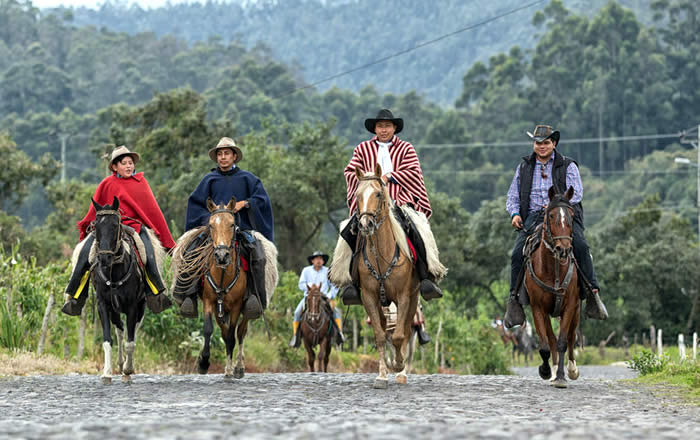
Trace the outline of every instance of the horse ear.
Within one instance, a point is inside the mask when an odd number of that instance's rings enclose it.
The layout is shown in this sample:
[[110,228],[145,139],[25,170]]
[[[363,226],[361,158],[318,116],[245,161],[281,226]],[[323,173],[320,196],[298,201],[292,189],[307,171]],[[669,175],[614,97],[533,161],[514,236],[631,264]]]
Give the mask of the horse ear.
[[213,212],[217,207],[212,200],[210,196],[207,200],[207,207],[210,212]]
[[307,290],[308,291],[310,291],[312,289],[312,285],[311,287],[308,283],[306,284]]
[[570,200],[571,200],[574,194],[574,190],[573,186],[570,186],[566,194],[567,199]]
[[112,206],[114,210],[117,210],[119,206],[119,200],[116,195],[115,197],[114,195]]
[[98,211],[102,209],[102,206],[97,203],[94,199],[94,198],[91,197],[91,201],[96,211]]
[[550,202],[553,199],[556,194],[554,187],[555,186],[551,186],[548,191],[548,195]]
[[233,210],[235,207],[237,201],[234,195],[229,202],[226,206],[226,209],[231,210]]
[[382,171],[381,167],[379,163],[377,163],[375,167],[375,176],[377,177],[381,177],[382,175]]
[[355,174],[358,179],[360,179],[362,176],[363,178],[362,173],[359,168],[360,167],[355,167]]

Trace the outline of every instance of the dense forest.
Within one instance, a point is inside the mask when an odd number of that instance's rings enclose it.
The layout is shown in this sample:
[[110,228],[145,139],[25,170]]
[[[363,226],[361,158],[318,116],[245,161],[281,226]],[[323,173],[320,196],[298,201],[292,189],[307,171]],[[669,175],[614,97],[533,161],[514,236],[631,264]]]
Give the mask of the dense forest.
[[[398,85],[399,94],[379,92],[396,82],[377,70],[366,69],[343,88],[305,88],[315,77],[279,55],[282,46],[266,40],[264,46],[225,32],[216,35],[194,33],[218,27],[207,11],[224,6],[214,2],[144,12],[127,33],[112,27],[84,25],[85,10],[39,11],[28,2],[0,0],[0,150],[12,166],[0,168],[0,236],[6,256],[13,251],[34,257],[39,265],[64,264],[77,237],[74,224],[84,213],[96,184],[106,173],[105,153],[123,143],[143,155],[138,169],[145,172],[175,236],[182,233],[186,198],[212,164],[205,153],[223,135],[235,137],[246,153],[241,165],[262,178],[272,200],[281,269],[298,271],[314,248],[333,249],[338,221],[346,216],[342,171],[354,144],[368,137],[361,123],[380,108],[389,107],[407,122],[402,136],[417,146],[435,213],[431,221],[450,273],[444,284],[449,296],[429,311],[430,316],[491,317],[503,312],[508,286],[505,283],[514,235],[504,209],[504,196],[520,157],[532,150],[524,131],[546,122],[563,131],[559,150],[579,161],[585,186],[586,226],[611,319],[603,323],[585,323],[584,332],[596,340],[613,331],[637,335],[652,323],[670,334],[698,327],[698,250],[695,167],[673,163],[679,155],[696,161],[697,152],[681,142],[681,132],[696,140],[700,121],[700,5],[690,0],[628,1],[634,11],[612,0],[590,15],[575,13],[584,3],[571,2],[571,10],[556,0],[519,16],[521,38],[502,41],[503,32],[480,30],[482,52],[466,67],[452,66],[462,79],[455,93],[431,99],[419,82]],[[374,44],[389,36],[366,34],[344,41],[359,52],[344,52],[321,35],[297,37],[321,45],[306,49],[310,54],[342,57],[344,64],[324,72],[337,72],[387,52]],[[432,36],[413,33],[437,28],[442,32],[453,28],[448,22],[427,26],[440,8],[413,15],[401,30],[419,42]],[[181,7],[200,8],[208,26],[172,19]],[[171,31],[146,20],[170,10],[169,24],[178,23],[192,33]],[[318,13],[341,17],[345,10],[365,1],[328,3]],[[243,9],[251,18],[277,13],[274,2],[259,2],[254,9]],[[425,47],[424,52],[444,60],[462,52],[454,47]],[[420,82],[429,76],[418,73],[424,60],[410,64],[418,69],[404,74]],[[107,5],[98,12],[135,13],[131,10]],[[454,339],[463,333],[454,326],[450,333]],[[317,2],[299,2],[300,9]]]

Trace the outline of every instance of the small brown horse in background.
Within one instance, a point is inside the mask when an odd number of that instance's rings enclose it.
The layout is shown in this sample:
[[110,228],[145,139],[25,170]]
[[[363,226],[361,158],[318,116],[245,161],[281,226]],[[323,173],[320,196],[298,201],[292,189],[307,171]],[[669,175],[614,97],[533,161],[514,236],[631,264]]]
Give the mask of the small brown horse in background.
[[307,285],[308,292],[306,300],[306,310],[300,326],[301,333],[307,353],[307,362],[309,367],[309,371],[314,372],[315,357],[314,347],[319,344],[318,363],[318,371],[327,372],[329,358],[332,346],[332,342],[336,336],[336,331],[332,319],[332,312],[329,301],[322,293],[320,289],[322,285]]
[[[580,315],[580,304],[576,264],[573,256],[572,235],[574,210],[569,201],[575,192],[571,186],[564,195],[555,193],[554,187],[550,187],[548,194],[550,201],[545,210],[540,246],[526,260],[525,284],[528,291],[536,329],[540,342],[540,355],[543,363],[539,368],[539,374],[544,379],[550,379],[552,375],[549,360],[551,351],[552,363],[556,369],[556,376],[552,384],[558,388],[567,388],[564,370],[564,355],[568,348],[568,375],[571,380],[576,380],[579,375],[574,356],[574,347]],[[559,336],[555,338],[550,317],[561,317]]]
[[[359,182],[355,195],[357,202],[358,225],[360,236],[358,243],[358,269],[361,288],[361,296],[363,305],[372,325],[377,349],[379,353],[379,374],[375,380],[374,387],[383,389],[388,387],[387,366],[397,373],[396,382],[407,384],[407,373],[405,359],[411,334],[412,321],[417,309],[419,280],[407,247],[405,233],[392,213],[393,203],[390,198],[385,184],[382,180],[381,166],[377,165],[374,172],[363,175],[356,167],[355,172]],[[397,322],[391,338],[395,354],[394,359],[387,364],[386,357],[386,319],[381,306],[388,306],[392,301],[397,305]]]
[[[199,373],[206,374],[210,365],[210,339],[213,333],[213,316],[219,326],[226,346],[227,358],[225,369],[225,378],[243,378],[245,369],[244,364],[243,341],[247,331],[248,321],[241,313],[246,292],[247,274],[242,270],[239,249],[235,237],[236,226],[234,210],[236,199],[232,198],[227,205],[215,205],[211,199],[207,199],[207,206],[211,214],[209,219],[208,228],[213,247],[212,252],[204,269],[205,280],[202,295],[204,326],[204,345],[198,359]],[[237,336],[238,340],[238,351],[234,369],[232,358]]]

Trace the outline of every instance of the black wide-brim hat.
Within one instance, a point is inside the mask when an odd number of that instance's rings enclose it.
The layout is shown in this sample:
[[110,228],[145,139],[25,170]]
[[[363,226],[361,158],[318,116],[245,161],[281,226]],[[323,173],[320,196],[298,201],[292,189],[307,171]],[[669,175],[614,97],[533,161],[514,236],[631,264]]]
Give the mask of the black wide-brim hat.
[[551,138],[554,142],[558,143],[560,137],[560,133],[558,130],[554,130],[551,126],[545,125],[537,125],[533,131],[534,133],[526,132],[528,136],[536,142],[541,142],[546,139]]
[[330,257],[326,254],[324,254],[319,250],[317,250],[311,255],[307,257],[309,264],[312,264],[312,260],[316,257],[320,257],[319,256],[323,258],[323,264],[325,265]]
[[396,126],[395,135],[401,132],[403,128],[403,119],[394,117],[392,112],[388,109],[381,109],[377,114],[376,118],[370,118],[365,120],[364,124],[366,129],[370,132],[376,134],[375,128],[378,121],[387,120],[393,122]]

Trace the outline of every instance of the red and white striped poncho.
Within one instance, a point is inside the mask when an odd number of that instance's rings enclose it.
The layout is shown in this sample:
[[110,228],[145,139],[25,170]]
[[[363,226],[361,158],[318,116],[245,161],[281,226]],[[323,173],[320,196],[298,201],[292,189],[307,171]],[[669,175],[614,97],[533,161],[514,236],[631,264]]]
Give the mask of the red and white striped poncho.
[[[388,189],[391,199],[399,206],[409,203],[413,205],[416,211],[424,213],[428,218],[433,214],[426,190],[421,168],[415,149],[410,143],[400,140],[397,136],[393,136],[389,152],[393,168],[391,175],[398,183],[388,182]],[[362,173],[373,171],[377,163],[378,147],[376,136],[370,140],[363,142],[356,147],[351,160],[344,171],[347,184],[347,201],[351,215],[357,210],[355,193],[358,185],[358,180],[355,174],[355,168],[358,167]]]

